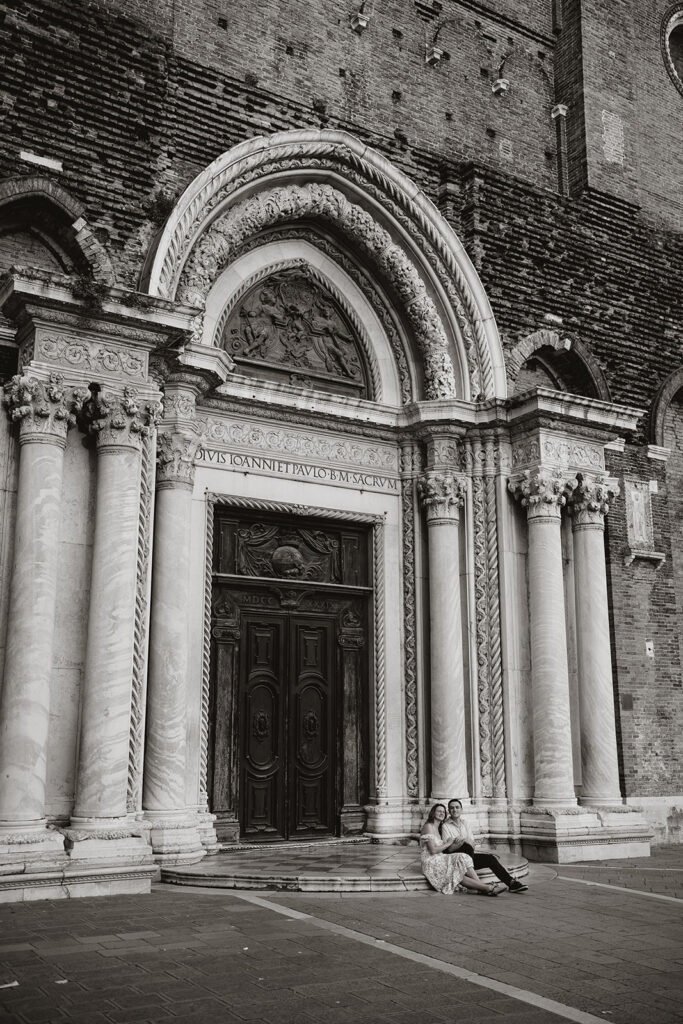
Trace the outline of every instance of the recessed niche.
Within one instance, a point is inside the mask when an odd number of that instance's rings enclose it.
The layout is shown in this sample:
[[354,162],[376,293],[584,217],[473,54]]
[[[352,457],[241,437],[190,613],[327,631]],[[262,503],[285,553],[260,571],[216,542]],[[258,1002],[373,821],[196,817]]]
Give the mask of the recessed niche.
[[661,27],[661,47],[665,66],[670,77],[679,92],[683,95],[683,3],[679,3],[668,9],[664,16]]

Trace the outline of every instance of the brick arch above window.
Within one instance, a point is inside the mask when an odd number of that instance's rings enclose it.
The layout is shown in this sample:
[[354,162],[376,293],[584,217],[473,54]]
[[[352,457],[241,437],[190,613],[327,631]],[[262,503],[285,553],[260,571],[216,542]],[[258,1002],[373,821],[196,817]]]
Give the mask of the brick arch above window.
[[[96,280],[111,285],[115,284],[115,276],[109,255],[87,220],[83,205],[58,183],[45,176],[23,176],[8,178],[0,183],[0,219],[11,217],[12,210],[33,208],[33,219],[39,222],[41,209],[51,213],[52,229],[44,234],[54,234],[54,240],[63,251],[65,257],[70,257],[76,268],[82,271],[87,269]],[[41,227],[37,222],[33,227]]]
[[506,359],[509,393],[514,393],[519,390],[518,383],[522,369],[535,355],[543,352],[556,354],[549,363],[548,368],[553,377],[564,383],[558,390],[566,390],[611,402],[609,386],[599,365],[583,343],[577,340],[562,336],[556,331],[541,329],[520,340],[508,354]]
[[661,386],[653,402],[650,418],[650,438],[652,443],[661,447],[666,447],[665,433],[666,429],[666,418],[669,408],[676,397],[683,389],[683,365],[667,377]]

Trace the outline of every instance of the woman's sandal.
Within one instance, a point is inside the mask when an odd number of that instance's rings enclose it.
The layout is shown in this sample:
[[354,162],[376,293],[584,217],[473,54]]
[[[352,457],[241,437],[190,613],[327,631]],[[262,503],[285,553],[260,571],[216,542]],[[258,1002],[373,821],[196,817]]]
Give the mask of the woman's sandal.
[[487,891],[480,891],[479,894],[487,896],[494,897],[498,896],[502,889],[497,883],[491,883]]

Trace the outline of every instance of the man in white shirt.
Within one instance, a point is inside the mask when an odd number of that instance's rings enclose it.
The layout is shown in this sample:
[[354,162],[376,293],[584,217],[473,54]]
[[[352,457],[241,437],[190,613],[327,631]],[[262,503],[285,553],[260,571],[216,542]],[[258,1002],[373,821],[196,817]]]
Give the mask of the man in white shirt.
[[477,853],[475,849],[475,840],[470,826],[462,815],[462,805],[459,799],[451,799],[448,804],[449,816],[443,822],[441,826],[441,833],[443,840],[452,839],[451,844],[442,852],[449,853],[465,853],[472,857],[475,870],[487,868],[514,893],[520,893],[528,890],[528,886],[512,877],[495,855],[487,853]]

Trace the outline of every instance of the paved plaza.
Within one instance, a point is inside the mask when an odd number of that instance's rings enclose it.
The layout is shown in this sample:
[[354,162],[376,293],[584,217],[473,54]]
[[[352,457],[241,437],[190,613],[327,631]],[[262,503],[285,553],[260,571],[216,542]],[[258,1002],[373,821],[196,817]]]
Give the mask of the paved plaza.
[[5,1024],[68,1022],[72,1024],[140,1024],[166,1021],[266,1024],[401,1024],[445,1021],[478,1024],[556,1024],[568,1020],[586,1024],[672,1024],[683,1021],[683,860],[679,849],[669,849],[648,859],[561,866],[530,865],[528,893],[491,899],[468,895],[446,897],[424,890],[325,893],[187,888],[159,884],[150,895],[22,903],[0,907],[0,1020]]

